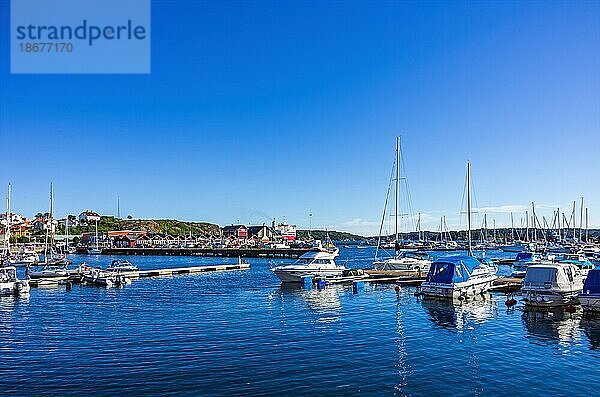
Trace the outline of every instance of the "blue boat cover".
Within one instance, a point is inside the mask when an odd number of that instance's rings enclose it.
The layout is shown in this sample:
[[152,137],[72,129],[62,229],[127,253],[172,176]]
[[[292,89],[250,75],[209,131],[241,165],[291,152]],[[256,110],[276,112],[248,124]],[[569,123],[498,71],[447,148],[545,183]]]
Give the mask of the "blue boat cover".
[[474,257],[463,255],[458,256],[451,256],[439,259],[432,263],[426,279],[427,282],[448,284],[467,281],[474,268],[482,264],[480,261]]
[[592,270],[590,270],[588,274],[583,288],[583,292],[589,294],[596,294],[600,293],[600,266],[598,266]]
[[515,259],[515,261],[520,261],[529,260],[532,258],[533,254],[530,252],[521,252],[519,253],[518,253]]

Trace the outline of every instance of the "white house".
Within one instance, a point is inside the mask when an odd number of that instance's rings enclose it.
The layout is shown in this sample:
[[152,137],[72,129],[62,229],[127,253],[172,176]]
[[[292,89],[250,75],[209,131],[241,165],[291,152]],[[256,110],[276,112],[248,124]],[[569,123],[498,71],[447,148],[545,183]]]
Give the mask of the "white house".
[[86,210],[79,214],[78,219],[81,224],[86,224],[90,222],[100,221],[100,216],[98,213],[88,210]]

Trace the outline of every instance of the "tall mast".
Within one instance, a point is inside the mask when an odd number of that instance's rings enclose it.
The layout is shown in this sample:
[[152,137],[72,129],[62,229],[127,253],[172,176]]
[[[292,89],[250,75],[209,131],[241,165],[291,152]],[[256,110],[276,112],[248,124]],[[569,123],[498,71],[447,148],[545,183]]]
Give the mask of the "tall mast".
[[575,240],[576,236],[576,201],[573,201],[572,216],[572,222],[573,236],[573,240]]
[[589,232],[588,225],[588,208],[586,208],[585,211],[585,241],[588,242],[588,230]]
[[511,236],[513,243],[515,239],[514,230],[514,223],[513,214],[511,211],[510,215],[511,221]]
[[95,225],[95,232],[96,250],[100,249],[99,248],[98,233],[98,221],[96,218]]
[[584,203],[584,197],[581,198],[580,217],[580,224],[579,237],[580,241],[582,239],[583,227],[583,221]]
[[525,215],[526,221],[526,237],[525,241],[528,242],[529,242],[529,217],[528,212],[527,210]]
[[471,257],[472,256],[472,252],[471,231],[471,206],[470,183],[470,161],[468,161],[467,166],[467,215],[468,231],[467,235],[468,239],[468,253]]
[[11,185],[9,182],[8,187],[7,203],[6,212],[6,223],[5,238],[6,254],[9,259],[10,256],[10,237],[11,215],[10,204],[11,196]]
[[557,221],[558,239],[560,241],[562,241],[561,232],[561,223],[560,212],[560,208],[557,208]]
[[[53,237],[50,236],[51,231],[49,230],[52,226],[53,199],[53,184],[51,181],[50,186],[50,197],[49,212],[49,216],[47,220],[46,221],[46,229],[44,249],[44,263],[48,264],[48,249],[49,239],[53,240]],[[49,220],[49,224],[48,226],[48,222]]]
[[533,201],[532,204],[532,219],[534,230],[534,241],[537,242],[537,219],[535,211],[535,205]]
[[397,252],[399,245],[399,239],[398,222],[399,200],[399,192],[400,170],[400,137],[397,137],[396,142],[396,173],[395,196],[395,250],[397,256]]

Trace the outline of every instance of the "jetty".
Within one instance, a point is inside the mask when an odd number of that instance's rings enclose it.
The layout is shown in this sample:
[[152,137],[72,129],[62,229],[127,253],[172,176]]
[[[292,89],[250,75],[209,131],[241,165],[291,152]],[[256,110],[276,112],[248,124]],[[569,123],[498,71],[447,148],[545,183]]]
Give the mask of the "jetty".
[[[236,271],[242,271],[250,269],[250,264],[243,262],[237,262],[239,263],[183,267],[171,268],[149,269],[130,271],[121,271],[115,274],[131,279],[155,277],[169,277],[179,275],[213,272]],[[69,276],[61,277],[35,279],[29,280],[30,286],[34,287],[55,286],[61,284],[82,283],[82,273],[72,270]]]
[[137,278],[160,277],[188,274],[208,272],[237,271],[250,269],[250,264],[241,262],[243,263],[213,265],[205,266],[200,266],[182,267],[174,268],[152,269],[132,271],[125,271],[119,272],[119,274],[129,278]]
[[272,258],[297,258],[310,250],[310,248],[188,248],[178,247],[176,248],[104,248],[101,252],[102,255],[113,255],[122,256],[126,255],[185,256],[229,257],[238,257],[257,258],[261,257]]

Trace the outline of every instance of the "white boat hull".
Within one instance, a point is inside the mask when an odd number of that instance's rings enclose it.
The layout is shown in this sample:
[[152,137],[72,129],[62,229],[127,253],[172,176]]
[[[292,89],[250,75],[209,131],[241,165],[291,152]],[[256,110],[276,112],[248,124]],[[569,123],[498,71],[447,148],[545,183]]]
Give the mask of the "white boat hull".
[[375,270],[390,271],[413,271],[420,272],[424,274],[428,272],[432,262],[427,260],[413,260],[415,259],[406,260],[406,258],[401,259],[390,259],[382,261],[375,261],[373,264]]
[[539,307],[559,307],[571,304],[575,304],[578,303],[577,296],[579,291],[573,290],[575,291],[531,290],[522,290],[524,303],[525,302],[526,306]]
[[316,277],[333,277],[342,275],[343,271],[347,269],[339,267],[341,268],[331,268],[321,269],[317,268],[311,269],[273,269],[273,271],[278,278],[285,283],[290,282],[294,282],[298,283],[301,282],[303,277],[311,276]]
[[449,284],[435,283],[430,283],[426,282],[422,283],[420,292],[427,297],[455,299],[472,297],[488,292],[493,282],[498,277],[494,276],[485,277],[475,280],[470,280],[465,282]]

